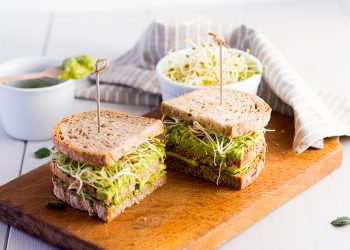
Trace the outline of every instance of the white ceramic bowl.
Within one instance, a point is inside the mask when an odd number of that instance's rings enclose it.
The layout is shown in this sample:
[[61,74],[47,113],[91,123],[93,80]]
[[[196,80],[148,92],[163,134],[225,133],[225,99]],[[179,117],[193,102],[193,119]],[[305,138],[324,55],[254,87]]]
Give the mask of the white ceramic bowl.
[[[52,86],[41,88],[22,88],[5,85],[0,85],[0,115],[5,132],[12,137],[23,140],[43,140],[51,138],[54,126],[57,121],[68,114],[73,104],[74,98],[74,80],[64,81]],[[41,71],[47,68],[61,65],[61,60],[59,60],[43,57],[28,57],[12,60],[0,65],[0,76],[16,75],[17,74]]]
[[[165,76],[165,72],[168,62],[171,57],[169,54],[161,59],[158,63],[156,68],[158,80],[160,84],[161,92],[163,100],[170,99],[192,91],[204,88],[213,88],[213,86],[194,86],[188,85],[174,81]],[[243,81],[238,82],[229,84],[226,84],[222,87],[229,89],[234,89],[253,94],[257,94],[258,87],[260,83],[261,79],[261,74],[256,74]],[[255,57],[243,51],[231,48],[231,50],[234,50],[250,58],[257,66],[260,72],[262,71],[262,66],[259,60]],[[181,54],[188,53],[189,49],[185,49],[174,52]],[[219,86],[215,86],[214,88],[219,88]]]

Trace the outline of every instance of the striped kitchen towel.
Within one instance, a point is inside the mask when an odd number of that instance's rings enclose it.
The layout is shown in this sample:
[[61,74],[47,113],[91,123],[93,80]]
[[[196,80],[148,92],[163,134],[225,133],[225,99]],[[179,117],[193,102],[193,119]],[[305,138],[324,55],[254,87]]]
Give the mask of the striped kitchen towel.
[[[263,33],[251,27],[240,25],[196,21],[182,24],[172,24],[160,22],[152,22],[148,28],[133,48],[121,57],[110,64],[109,68],[105,70],[101,76],[101,100],[133,104],[160,105],[160,90],[155,71],[156,63],[170,50],[186,48],[185,40],[188,38],[197,43],[207,38],[208,31],[222,34],[229,46],[243,50],[249,48],[251,53],[259,59],[267,68],[263,73],[262,81],[259,88],[258,95],[268,102],[274,110],[294,117],[295,125],[295,135],[293,147],[297,153],[301,153],[309,147],[322,148],[324,138],[333,136],[350,135],[350,103],[346,99],[326,91],[313,91],[293,69],[273,46]],[[83,98],[95,98],[95,85],[87,82],[78,85],[76,95]]]

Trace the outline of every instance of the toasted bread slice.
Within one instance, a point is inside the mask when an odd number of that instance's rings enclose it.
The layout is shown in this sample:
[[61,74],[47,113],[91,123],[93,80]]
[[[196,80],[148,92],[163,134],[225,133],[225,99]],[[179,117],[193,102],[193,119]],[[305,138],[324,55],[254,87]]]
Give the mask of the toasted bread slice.
[[206,89],[194,91],[172,99],[168,100],[162,102],[161,110],[164,116],[175,117],[182,120],[192,122],[197,121],[203,126],[211,130],[220,134],[223,134],[231,138],[238,135],[241,135],[249,131],[263,129],[269,122],[271,113],[271,109],[267,103],[257,96],[242,92],[228,89],[224,89],[223,94],[223,104],[220,106],[220,93],[218,89],[214,88],[208,88]]
[[99,202],[95,202],[85,199],[85,200],[79,196],[75,193],[64,188],[57,179],[53,178],[54,193],[57,198],[65,202],[74,208],[86,211],[89,211],[90,214],[95,215],[107,222],[109,222],[116,217],[126,209],[134,204],[139,202],[156,189],[166,183],[166,176],[162,175],[150,186],[146,187],[141,191],[137,194],[130,197],[126,199],[119,205],[113,208],[109,208],[103,205],[104,204]]
[[[265,159],[266,149],[264,148],[259,154],[254,161],[250,167],[245,171],[238,175],[234,176],[229,175],[224,172],[221,172],[218,184],[234,188],[239,190],[243,189],[249,185],[257,179],[261,172],[263,168],[265,163]],[[169,155],[166,160],[166,164],[168,168],[176,170],[182,173],[192,175],[216,183],[219,174],[218,170],[210,167],[203,168],[190,165],[183,161]]]
[[60,120],[55,127],[53,137],[53,142],[57,150],[64,153],[76,161],[102,166],[110,166],[122,156],[134,148],[145,142],[148,138],[157,136],[163,132],[163,126],[160,120],[142,117],[132,116],[117,112],[106,110],[101,110],[101,132],[97,133],[97,111],[91,111],[74,114]]

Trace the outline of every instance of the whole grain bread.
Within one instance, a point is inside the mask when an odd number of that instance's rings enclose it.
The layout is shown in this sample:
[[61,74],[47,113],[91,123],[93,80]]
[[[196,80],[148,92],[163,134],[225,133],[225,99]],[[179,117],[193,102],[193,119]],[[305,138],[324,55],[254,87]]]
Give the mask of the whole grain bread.
[[[243,189],[252,183],[257,179],[265,165],[265,159],[266,149],[263,149],[259,155],[253,163],[251,167],[247,170],[239,175],[235,176],[228,175],[224,172],[221,172],[218,184],[234,188],[239,190]],[[218,170],[210,167],[204,169],[190,165],[183,161],[169,155],[166,159],[166,164],[168,168],[173,169],[182,173],[192,175],[215,183],[217,182],[218,174],[219,174]]]
[[74,208],[79,209],[85,211],[89,211],[90,214],[95,215],[107,222],[109,222],[120,214],[127,208],[139,202],[156,189],[166,183],[166,176],[162,174],[159,179],[154,182],[152,186],[144,188],[141,192],[134,196],[125,200],[119,205],[113,208],[109,208],[98,202],[93,202],[89,200],[81,198],[74,193],[66,189],[61,185],[59,179],[53,178],[54,193],[57,198],[65,202]]
[[258,96],[230,89],[224,89],[223,94],[223,104],[220,106],[220,91],[216,88],[206,88],[208,89],[197,90],[169,100],[163,101],[161,107],[161,111],[164,116],[175,117],[182,120],[192,122],[197,121],[203,126],[215,132],[231,137],[244,134],[245,133],[252,130],[260,130],[266,126],[270,119],[271,109],[267,103]]
[[101,110],[101,132],[97,133],[97,113],[94,109],[93,111],[84,112],[71,115],[60,120],[55,126],[53,136],[53,142],[57,150],[64,153],[76,161],[102,166],[110,166],[122,156],[134,148],[145,142],[148,138],[157,136],[163,132],[163,126],[160,120],[150,118],[131,116],[118,112],[106,110]]

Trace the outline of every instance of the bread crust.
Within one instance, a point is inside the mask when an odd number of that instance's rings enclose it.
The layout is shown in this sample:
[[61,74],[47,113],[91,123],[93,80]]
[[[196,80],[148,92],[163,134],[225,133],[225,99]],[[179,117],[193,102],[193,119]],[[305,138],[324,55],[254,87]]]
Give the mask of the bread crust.
[[262,130],[269,122],[272,110],[268,104],[258,96],[230,89],[226,89],[223,93],[223,104],[220,106],[219,99],[219,90],[209,88],[207,89],[197,90],[169,100],[163,101],[161,107],[161,111],[164,116],[175,117],[182,120],[192,122],[197,121],[203,126],[220,134],[223,134],[231,138],[236,136],[241,135],[253,130]]
[[106,222],[110,222],[112,220],[120,214],[127,208],[139,202],[156,189],[166,183],[166,175],[161,175],[158,180],[154,182],[152,186],[144,189],[140,193],[133,197],[125,200],[119,205],[113,208],[106,207],[101,203],[97,202],[93,202],[89,200],[85,199],[85,200],[61,186],[58,180],[54,178],[52,179],[54,188],[53,191],[55,196],[62,201],[77,209],[85,211],[89,211],[90,214],[95,215],[102,219]]
[[[101,110],[101,118],[107,117],[105,123],[102,122],[101,134],[97,134],[97,123],[93,120],[96,116],[96,110],[86,112],[78,113],[64,118],[57,122],[54,129],[53,138],[53,142],[57,150],[64,153],[74,160],[94,165],[107,167],[113,165],[116,160],[129,151],[143,143],[149,138],[163,133],[164,129],[162,122],[156,119],[135,116],[131,116],[118,112],[106,110]],[[120,122],[120,126],[108,128],[110,121]],[[78,121],[82,125],[86,125],[85,127],[78,127],[72,132],[70,127],[75,126]],[[88,143],[93,144],[99,147],[93,146],[89,147]],[[85,140],[86,144],[81,143]],[[110,140],[108,136],[113,137]],[[107,128],[103,128],[104,124]],[[92,123],[87,125],[86,123]]]
[[[240,190],[245,188],[255,181],[257,179],[265,165],[265,159],[266,149],[264,148],[259,155],[251,167],[245,172],[240,175],[236,176],[232,176],[228,175],[223,172],[221,174],[218,183],[220,185],[231,187]],[[207,171],[203,171],[201,168],[186,164],[185,162],[173,157],[168,156],[166,160],[166,164],[168,168],[173,169],[182,173],[191,175],[216,183],[218,176],[218,172],[215,168],[214,170],[209,172]]]

